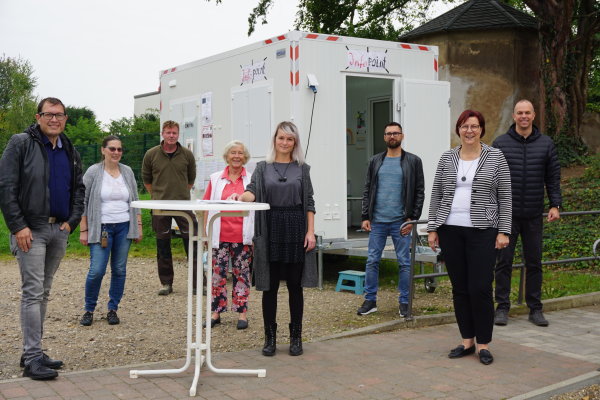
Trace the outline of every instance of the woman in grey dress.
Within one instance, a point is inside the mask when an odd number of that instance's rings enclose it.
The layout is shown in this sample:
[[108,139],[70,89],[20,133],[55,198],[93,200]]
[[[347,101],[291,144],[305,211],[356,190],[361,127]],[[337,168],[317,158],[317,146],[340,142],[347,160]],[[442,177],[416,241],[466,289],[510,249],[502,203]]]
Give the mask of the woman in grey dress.
[[295,356],[303,354],[301,334],[303,313],[303,287],[315,287],[317,283],[317,270],[315,252],[314,217],[315,211],[312,186],[310,178],[310,167],[305,163],[297,127],[291,122],[284,121],[279,123],[274,133],[270,152],[266,161],[259,162],[252,176],[252,180],[242,195],[233,194],[230,198],[235,200],[264,202],[270,204],[270,211],[256,211],[255,224],[253,272],[256,289],[263,291],[262,304],[265,335],[265,341],[262,353],[266,356],[273,356],[276,351],[276,329],[277,296],[280,280],[285,279],[288,289],[291,320],[290,325],[290,343],[289,354]]

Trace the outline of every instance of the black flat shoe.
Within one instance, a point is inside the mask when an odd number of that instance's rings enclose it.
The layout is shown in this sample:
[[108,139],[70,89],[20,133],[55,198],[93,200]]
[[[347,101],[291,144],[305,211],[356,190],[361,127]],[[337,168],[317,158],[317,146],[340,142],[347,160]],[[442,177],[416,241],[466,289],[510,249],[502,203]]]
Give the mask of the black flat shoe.
[[249,328],[248,327],[248,320],[238,319],[237,326],[237,330],[241,330]]
[[491,364],[492,363],[494,359],[491,353],[487,349],[483,349],[479,351],[479,359],[482,364],[487,365]]
[[[216,319],[210,319],[211,328],[215,327],[216,325],[221,323],[221,319],[219,314],[219,317]],[[206,326],[206,322],[204,322],[203,325],[204,329]]]
[[472,346],[466,349],[463,345],[460,345],[453,349],[452,349],[448,355],[448,357],[452,359],[455,358],[460,358],[475,353],[475,345],[473,344]]

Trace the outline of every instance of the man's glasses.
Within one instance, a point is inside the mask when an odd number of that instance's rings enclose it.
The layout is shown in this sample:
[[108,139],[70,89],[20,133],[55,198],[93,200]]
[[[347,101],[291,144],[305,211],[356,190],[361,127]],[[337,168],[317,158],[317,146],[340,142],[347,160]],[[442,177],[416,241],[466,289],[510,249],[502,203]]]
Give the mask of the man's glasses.
[[403,135],[402,134],[402,132],[385,132],[384,135],[388,137],[395,136]]
[[107,146],[109,147],[104,147],[106,148],[111,152],[116,152],[114,151],[121,153],[123,152],[123,149],[119,147]]
[[40,117],[42,117],[44,120],[49,121],[53,119],[55,117],[57,121],[62,121],[66,119],[67,115],[63,113],[56,113],[42,112],[44,113],[39,113]]
[[460,131],[465,132],[469,131],[470,130],[475,132],[479,130],[482,127],[479,125],[464,125],[459,127]]

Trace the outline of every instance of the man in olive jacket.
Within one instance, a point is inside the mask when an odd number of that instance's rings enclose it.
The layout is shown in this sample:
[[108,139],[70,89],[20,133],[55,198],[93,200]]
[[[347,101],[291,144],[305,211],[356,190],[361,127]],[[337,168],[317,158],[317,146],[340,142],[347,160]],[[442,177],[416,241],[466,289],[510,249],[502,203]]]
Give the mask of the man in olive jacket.
[[421,214],[424,200],[424,176],[421,158],[402,149],[401,144],[404,136],[401,125],[395,121],[385,125],[384,140],[387,145],[387,151],[374,155],[370,160],[366,176],[362,202],[362,228],[369,232],[368,253],[365,281],[365,299],[362,305],[357,311],[357,315],[364,315],[377,311],[376,301],[378,288],[379,264],[388,236],[392,237],[399,267],[399,314],[404,317],[408,313],[410,269],[411,224],[399,229],[405,221],[418,220]]
[[542,276],[542,242],[544,202],[544,191],[546,190],[549,198],[548,223],[560,219],[559,211],[562,201],[560,186],[560,166],[556,149],[551,138],[542,134],[533,123],[535,116],[533,104],[527,100],[521,100],[516,103],[513,113],[514,124],[510,127],[507,133],[496,138],[493,145],[504,153],[510,169],[513,205],[512,224],[509,246],[500,251],[495,273],[495,298],[497,305],[495,325],[507,325],[510,306],[510,294],[513,258],[517,240],[521,236],[523,247],[523,257],[526,269],[525,296],[526,302],[530,310],[529,321],[538,326],[548,326],[548,322],[543,316],[541,298]]
[[22,279],[21,313],[21,325],[23,337],[23,352],[20,365],[24,368],[23,376],[38,380],[55,378],[58,374],[55,370],[63,365],[62,361],[52,359],[42,351],[43,326],[53,278],[65,253],[69,234],[78,226],[83,212],[85,187],[82,182],[82,166],[79,154],[63,132],[67,118],[64,105],[58,98],[44,98],[39,104],[36,116],[37,124],[32,125],[24,132],[12,136],[0,160],[0,205],[10,234],[10,247],[18,262]]
[[[194,183],[196,176],[196,165],[193,153],[178,142],[179,134],[179,124],[174,121],[164,121],[161,135],[163,139],[160,144],[148,150],[144,156],[142,168],[142,177],[144,185],[153,200],[190,200],[190,190]],[[174,273],[171,246],[171,231],[172,219],[174,218],[179,228],[186,254],[188,250],[189,227],[186,218],[178,216],[176,217],[152,215],[152,226],[156,234],[158,273],[162,288],[158,291],[158,295],[169,295],[173,290]],[[196,287],[197,265],[197,252],[194,252],[193,288],[195,293]],[[193,229],[197,232],[197,223],[192,213],[188,212],[194,223]]]

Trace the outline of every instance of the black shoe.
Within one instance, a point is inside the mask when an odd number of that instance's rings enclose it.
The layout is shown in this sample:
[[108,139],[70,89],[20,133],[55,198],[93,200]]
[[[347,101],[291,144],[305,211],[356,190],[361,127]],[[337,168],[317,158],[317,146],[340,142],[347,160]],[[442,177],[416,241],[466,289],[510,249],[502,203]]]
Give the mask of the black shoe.
[[544,317],[542,310],[532,310],[530,312],[528,320],[537,326],[546,327],[550,324],[549,323]]
[[[43,366],[53,369],[59,369],[64,365],[63,361],[51,359],[47,354],[43,353],[41,358]],[[20,361],[20,367],[23,368],[25,367],[25,360],[24,355],[22,355]]]
[[508,310],[504,309],[497,309],[495,312],[494,324],[498,326],[506,326],[508,321]]
[[453,349],[452,349],[448,355],[448,357],[452,359],[456,358],[460,358],[475,353],[475,345],[473,344],[472,346],[466,349],[463,345],[460,345]]
[[[221,323],[221,319],[219,314],[219,317],[216,319],[211,318],[210,320],[211,328],[215,327],[216,325]],[[206,327],[206,322],[204,322],[203,325],[203,327]]]
[[483,349],[479,351],[479,359],[482,364],[487,365],[491,364],[492,363],[494,359],[491,353],[487,349]]
[[110,310],[107,314],[107,320],[109,325],[116,325],[120,323],[120,320],[115,310]]
[[240,330],[247,329],[248,327],[248,320],[238,319],[237,325],[237,329]]
[[290,341],[289,354],[292,356],[298,356],[303,354],[302,341],[301,335],[302,327],[301,323],[289,323],[290,335]]
[[362,305],[357,311],[357,315],[366,315],[377,311],[377,308],[376,301],[365,300]]
[[29,377],[34,380],[48,380],[56,378],[58,376],[58,372],[48,367],[44,366],[42,361],[42,357],[33,360],[26,366],[23,372],[23,377]]
[[402,317],[406,317],[408,314],[408,304],[404,303],[400,303],[399,308],[399,315]]
[[158,292],[158,295],[164,296],[168,295],[173,292],[173,289],[171,284],[163,284],[161,288]]
[[92,312],[86,311],[82,317],[81,316],[80,324],[83,326],[91,326],[93,322],[93,314]]
[[273,324],[265,326],[265,338],[264,345],[261,353],[265,356],[274,356],[276,352],[276,338],[277,324],[273,322]]

